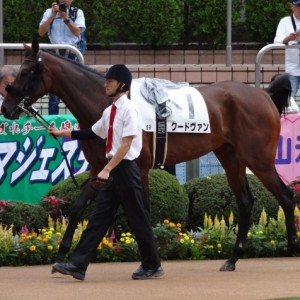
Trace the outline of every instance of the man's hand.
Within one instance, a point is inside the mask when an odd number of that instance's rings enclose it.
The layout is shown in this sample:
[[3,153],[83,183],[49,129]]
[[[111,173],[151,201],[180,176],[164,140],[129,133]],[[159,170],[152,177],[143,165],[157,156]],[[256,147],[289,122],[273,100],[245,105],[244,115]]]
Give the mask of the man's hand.
[[97,176],[99,179],[100,180],[102,180],[107,181],[109,177],[110,172],[109,171],[107,168],[104,168],[103,170],[99,172]]
[[70,139],[71,135],[71,130],[59,130],[55,128],[48,128],[48,132],[51,136],[56,137],[69,137]]

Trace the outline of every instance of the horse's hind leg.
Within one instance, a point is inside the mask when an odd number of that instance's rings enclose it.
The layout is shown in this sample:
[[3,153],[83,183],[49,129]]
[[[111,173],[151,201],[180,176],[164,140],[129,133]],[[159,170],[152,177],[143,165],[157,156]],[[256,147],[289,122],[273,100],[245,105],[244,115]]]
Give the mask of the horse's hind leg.
[[246,243],[248,231],[250,226],[250,221],[251,213],[254,201],[253,197],[250,190],[246,175],[246,169],[245,165],[240,162],[237,158],[234,150],[231,145],[225,145],[222,147],[215,151],[215,153],[222,165],[226,173],[228,183],[232,191],[236,197],[238,208],[239,213],[238,224],[238,230],[236,242],[231,256],[220,269],[220,271],[235,271],[235,265],[239,258],[241,258],[243,254],[246,247]]
[[293,191],[285,185],[283,181],[280,178],[278,174],[274,165],[272,165],[267,168],[260,168],[261,164],[258,163],[258,167],[252,169],[253,173],[261,180],[264,185],[276,198],[279,204],[282,208],[284,212],[287,232],[288,245],[295,251],[300,252],[300,243],[296,231],[295,223],[294,218],[294,212],[295,204],[293,200]]
[[87,207],[94,199],[98,191],[94,186],[90,179],[81,189],[79,197],[75,201],[72,207],[70,212],[68,224],[60,245],[59,248],[58,253],[56,257],[56,262],[63,262],[67,253],[70,251],[71,246],[74,233],[80,219],[84,211]]

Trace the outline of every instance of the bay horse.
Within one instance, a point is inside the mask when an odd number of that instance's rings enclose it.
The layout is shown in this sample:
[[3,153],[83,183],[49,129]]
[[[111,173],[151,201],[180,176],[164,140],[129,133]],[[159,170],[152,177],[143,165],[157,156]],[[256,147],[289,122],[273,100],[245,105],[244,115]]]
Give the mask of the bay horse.
[[[254,200],[249,187],[246,176],[246,168],[250,169],[276,198],[284,211],[286,222],[288,245],[294,250],[300,252],[300,245],[296,232],[294,221],[294,203],[292,190],[283,183],[278,174],[274,164],[281,124],[280,117],[288,105],[290,93],[290,86],[287,74],[275,80],[267,89],[256,88],[240,82],[232,81],[221,82],[197,88],[201,93],[207,106],[211,128],[211,133],[169,133],[168,138],[168,149],[165,166],[192,160],[213,151],[225,170],[229,185],[237,200],[239,212],[237,239],[230,258],[221,266],[220,271],[233,271],[236,267],[236,263],[242,256],[246,248],[247,235],[250,225],[251,212]],[[58,95],[78,121],[81,129],[90,128],[101,116],[104,109],[111,104],[111,100],[106,97],[104,87],[105,80],[104,75],[91,68],[67,59],[45,50],[40,50],[38,42],[35,38],[31,47],[24,43],[25,57],[13,86],[7,88],[8,94],[3,103],[1,110],[4,116],[9,119],[17,119],[22,111],[30,106],[41,97],[48,93]],[[71,213],[69,223],[57,256],[57,261],[63,260],[69,250],[75,228],[82,213],[88,204],[95,196],[95,190],[91,188],[91,184],[86,184],[82,189]],[[105,141],[99,138],[82,141],[81,145],[85,156],[91,166],[90,175],[97,175],[107,162],[105,156]],[[143,149],[138,160],[143,182],[143,189],[146,194],[148,183],[148,173],[152,166],[153,160],[153,132],[143,132]]]

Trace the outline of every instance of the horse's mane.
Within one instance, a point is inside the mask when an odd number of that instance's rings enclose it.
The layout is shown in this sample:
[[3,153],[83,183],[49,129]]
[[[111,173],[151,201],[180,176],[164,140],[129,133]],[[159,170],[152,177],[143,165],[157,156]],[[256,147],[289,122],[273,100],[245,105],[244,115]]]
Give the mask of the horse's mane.
[[272,77],[270,85],[265,89],[268,92],[277,108],[280,114],[285,114],[286,110],[289,105],[289,100],[291,93],[291,86],[288,74],[276,74],[276,75]]
[[91,72],[103,78],[104,78],[105,75],[90,67],[86,65],[82,64],[78,62],[65,57],[55,53],[55,52],[44,49],[42,51],[47,53],[58,58],[66,61],[81,69],[83,69],[89,72]]

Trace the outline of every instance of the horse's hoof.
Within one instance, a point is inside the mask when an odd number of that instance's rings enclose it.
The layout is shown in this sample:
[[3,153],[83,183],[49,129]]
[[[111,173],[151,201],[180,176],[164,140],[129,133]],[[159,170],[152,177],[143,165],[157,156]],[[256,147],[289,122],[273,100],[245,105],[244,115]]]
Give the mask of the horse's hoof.
[[289,248],[298,253],[300,253],[300,243],[299,239],[295,239],[292,243],[291,241],[288,246],[289,246]]
[[220,269],[220,271],[235,271],[235,264],[233,264],[227,261],[227,263],[226,261]]

